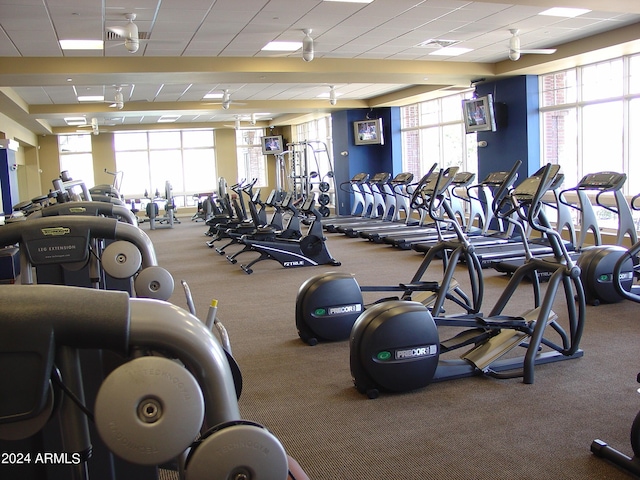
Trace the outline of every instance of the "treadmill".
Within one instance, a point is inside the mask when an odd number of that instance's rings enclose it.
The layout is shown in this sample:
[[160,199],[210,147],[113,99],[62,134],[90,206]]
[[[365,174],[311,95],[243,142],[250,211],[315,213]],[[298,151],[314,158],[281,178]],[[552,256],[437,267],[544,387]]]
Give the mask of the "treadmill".
[[[477,211],[477,207],[472,207],[473,217],[470,212],[466,230],[470,243],[477,246],[490,244],[495,245],[522,241],[516,231],[514,235],[514,226],[495,214],[494,210],[500,202],[498,201],[504,197],[513,186],[518,175],[517,170],[522,163],[518,160],[510,171],[501,171],[489,173],[481,183],[467,187],[468,197],[476,202],[480,202],[483,207],[481,213]],[[438,240],[434,238],[420,239],[408,238],[396,240],[393,245],[402,249],[411,249],[425,254]],[[480,219],[481,228],[474,228],[472,220],[477,215]],[[489,229],[492,224],[498,227],[495,231]]]
[[[476,250],[480,263],[483,268],[496,267],[496,264],[514,260],[516,264],[520,264],[524,263],[528,249],[532,256],[538,257],[545,255],[551,255],[553,250],[546,237],[532,238],[525,231],[525,237],[520,236],[519,240],[497,245],[488,244],[476,246]],[[575,231],[567,207],[557,200],[554,207],[560,212],[558,216],[559,219],[558,226],[568,227],[571,241],[565,241],[565,248],[569,251],[574,250],[575,246]],[[559,199],[560,195],[558,191],[564,180],[564,175],[557,174],[549,188],[554,194],[555,198]],[[545,167],[541,167],[537,172],[532,175],[532,177],[539,177],[544,171]],[[553,204],[545,203],[547,205]]]
[[[435,170],[438,165],[434,163],[429,172],[424,175],[418,183],[415,189],[413,190],[409,204],[412,212],[418,211],[420,219],[413,224],[405,225],[400,228],[393,229],[386,231],[385,229],[375,230],[362,235],[364,238],[377,243],[382,243],[384,238],[389,235],[406,235],[408,231],[414,233],[422,231],[434,232],[435,223],[426,224],[425,222],[429,219],[428,213],[424,205],[418,204],[419,199],[425,195],[430,195],[438,179],[438,174]],[[447,171],[445,175],[451,172]]]
[[[585,241],[589,233],[593,235],[594,246],[602,245],[602,238],[596,215],[593,209],[593,205],[587,192],[597,192],[595,198],[595,204],[616,214],[618,218],[618,230],[616,244],[621,246],[625,236],[629,235],[632,245],[637,239],[637,234],[631,211],[622,192],[627,176],[623,173],[605,171],[585,175],[575,187],[564,190],[556,194],[556,200],[558,204],[558,219],[556,228],[560,233],[566,227],[574,247],[570,255],[576,261],[581,253],[590,248],[589,246],[585,247]],[[514,272],[516,268],[525,261],[521,258],[513,258],[495,262],[491,267],[500,272],[510,274]],[[569,209],[574,208],[580,211],[580,234],[578,240]],[[615,199],[616,207],[607,206],[603,201],[601,196],[608,192],[612,193]],[[565,200],[565,195],[569,192],[575,192],[578,200],[577,206]]]
[[[325,217],[323,227],[327,231],[331,232],[336,224],[346,221],[352,221],[360,217],[366,216],[372,205],[367,203],[371,199],[365,198],[364,185],[369,179],[369,174],[364,172],[355,174],[349,181],[340,184],[339,188],[343,191],[353,195],[353,203],[350,215],[336,215],[332,217]],[[349,183],[350,188],[350,192],[343,187]],[[360,215],[356,214],[360,208]]]
[[[427,241],[445,237],[453,238],[455,235],[454,230],[450,224],[439,224],[436,220],[431,226],[398,232],[382,232],[375,238],[369,238],[375,242],[389,244],[396,247],[407,249],[411,243],[419,241]],[[455,220],[466,230],[466,224],[465,199],[459,195],[455,195],[455,190],[461,188],[466,188],[472,183],[475,178],[475,174],[468,172],[456,172],[447,188],[446,195],[443,201],[446,201]],[[424,217],[428,217],[427,212],[423,212]],[[429,190],[428,184],[425,189]]]
[[[364,232],[392,229],[405,227],[418,222],[411,217],[411,210],[409,200],[409,194],[411,183],[413,179],[413,174],[408,172],[404,172],[397,175],[386,183],[378,185],[384,201],[384,210],[381,217],[366,222],[358,222],[354,224],[344,225],[338,226],[336,230],[352,238],[359,236],[362,237]],[[403,217],[399,212],[404,211]]]
[[364,209],[361,215],[356,217],[344,217],[344,219],[338,219],[326,221],[325,231],[332,233],[341,232],[342,230],[348,228],[352,225],[368,222],[385,216],[387,207],[381,190],[381,186],[389,182],[391,174],[384,172],[380,172],[371,177],[360,185],[364,201]]

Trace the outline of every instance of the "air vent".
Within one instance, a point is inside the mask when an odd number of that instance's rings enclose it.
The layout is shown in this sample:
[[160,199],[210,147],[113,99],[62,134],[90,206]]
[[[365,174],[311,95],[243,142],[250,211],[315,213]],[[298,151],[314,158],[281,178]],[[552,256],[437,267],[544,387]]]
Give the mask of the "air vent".
[[[106,31],[105,32],[105,40],[108,41],[113,41],[122,40],[125,38],[121,36],[113,32],[113,31],[108,30]],[[145,40],[149,39],[150,34],[149,32],[145,32],[139,31],[138,34],[138,38],[141,40]]]
[[457,44],[461,42],[456,40],[434,39],[430,39],[420,43],[415,46],[422,48],[443,48],[448,47]]

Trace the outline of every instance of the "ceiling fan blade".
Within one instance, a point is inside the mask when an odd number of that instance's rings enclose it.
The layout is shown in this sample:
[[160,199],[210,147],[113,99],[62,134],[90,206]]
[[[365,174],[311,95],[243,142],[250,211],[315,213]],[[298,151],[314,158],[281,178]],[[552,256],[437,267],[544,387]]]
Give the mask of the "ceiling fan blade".
[[108,26],[110,27],[106,27],[106,29],[122,37],[126,37],[130,34],[130,29],[124,26]]
[[520,48],[519,53],[524,54],[551,54],[555,53],[558,49],[521,49]]

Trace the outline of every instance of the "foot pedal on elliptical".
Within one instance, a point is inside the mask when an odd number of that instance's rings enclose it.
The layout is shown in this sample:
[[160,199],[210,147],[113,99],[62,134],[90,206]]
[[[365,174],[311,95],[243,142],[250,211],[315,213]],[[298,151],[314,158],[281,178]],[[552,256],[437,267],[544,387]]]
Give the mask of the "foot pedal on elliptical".
[[[430,307],[435,301],[438,295],[438,290],[433,291],[417,291],[411,294],[411,300],[418,302],[422,304],[427,307]],[[459,283],[454,279],[452,279],[448,290],[450,292],[454,290],[459,287]]]
[[[465,354],[460,357],[469,362],[482,371],[486,371],[491,364],[525,341],[531,334],[519,330],[509,329],[502,329],[499,334],[493,336],[483,343],[477,346]],[[517,319],[529,324],[537,321],[539,313],[539,307],[526,313]],[[558,316],[552,310],[547,319],[547,324],[557,320]],[[487,323],[491,323],[489,318]]]

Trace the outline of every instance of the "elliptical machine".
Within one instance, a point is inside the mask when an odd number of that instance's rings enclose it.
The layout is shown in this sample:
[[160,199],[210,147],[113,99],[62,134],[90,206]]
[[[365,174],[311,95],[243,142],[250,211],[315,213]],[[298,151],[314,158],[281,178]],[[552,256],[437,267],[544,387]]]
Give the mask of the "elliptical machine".
[[[622,246],[627,234],[632,245],[638,241],[636,229],[630,208],[622,192],[627,176],[623,173],[605,171],[585,175],[576,187],[561,191],[560,198],[567,205],[574,206],[562,199],[567,192],[575,191],[578,198],[578,207],[581,217],[581,231],[578,241],[579,255],[577,261],[582,273],[582,278],[588,302],[595,306],[601,303],[616,303],[625,298],[618,293],[614,284],[612,271],[618,259],[623,257],[627,259],[620,271],[622,285],[627,291],[634,282],[634,264],[626,255],[627,249]],[[615,214],[618,219],[617,237],[615,245],[603,245],[597,219],[587,192],[597,192],[594,204]],[[593,234],[595,245],[584,247],[584,242],[589,231]],[[615,207],[609,206],[602,198],[607,194],[612,194],[615,201]]]
[[[591,444],[590,449],[592,453],[611,462],[636,476],[640,477],[640,413],[639,411],[632,423],[630,434],[630,441],[634,457],[630,457],[622,452],[615,449],[602,440],[596,438]],[[640,286],[635,285],[629,286],[623,284],[622,278],[624,278],[622,274],[625,268],[626,262],[635,262],[640,251],[640,242],[636,242],[627,252],[618,259],[613,269],[613,285],[619,295],[624,298],[640,304]],[[636,195],[631,202],[632,207],[634,207],[634,201],[640,198],[640,195]],[[638,383],[640,383],[640,373],[636,378]]]
[[[534,258],[527,249],[527,261],[515,271],[505,289],[488,315],[470,314],[433,317],[426,306],[416,302],[396,301],[383,302],[365,311],[354,324],[350,339],[350,359],[351,373],[357,390],[371,398],[376,398],[381,390],[396,392],[408,391],[424,387],[434,382],[483,374],[497,378],[522,377],[525,384],[533,384],[535,365],[582,357],[583,353],[579,346],[585,322],[586,301],[580,278],[580,271],[569,255],[559,233],[552,228],[542,209],[542,198],[559,171],[559,167],[548,164],[540,174],[529,177],[505,197],[502,208],[497,209],[504,218],[508,218],[524,233],[524,222],[548,237],[554,252],[555,262]],[[532,278],[534,307],[519,316],[504,315],[503,311],[525,278]],[[567,306],[566,329],[561,326],[559,317],[552,309],[555,298],[562,285]],[[542,299],[537,274],[539,270],[551,272],[547,289]],[[462,329],[457,334],[445,340],[440,339],[440,327],[456,327]],[[521,356],[505,355],[519,347],[525,350]],[[445,358],[445,354],[456,352],[463,348],[464,352],[455,358]],[[559,339],[555,339],[548,334],[555,333]],[[515,213],[519,219],[510,218]]]
[[[394,292],[396,299],[417,301],[429,308],[432,315],[444,314],[444,303],[448,300],[456,304],[469,314],[480,313],[484,287],[481,267],[475,257],[470,243],[459,224],[453,220],[453,227],[457,235],[454,239],[444,238],[439,228],[440,241],[429,250],[415,273],[409,282],[395,285],[359,286],[354,276],[350,274],[334,272],[313,276],[301,285],[296,300],[296,326],[301,339],[312,346],[321,341],[334,341],[348,339],[354,323],[365,308],[362,292]],[[445,213],[449,220],[455,219],[456,214],[449,201],[447,193],[457,174],[458,167],[451,167],[442,172],[432,182],[431,173],[436,169],[435,164],[428,174],[424,176],[412,194],[410,205],[412,209],[424,210],[438,223],[446,223]],[[471,290],[470,297],[463,291],[454,277],[457,264],[462,258],[466,266]],[[423,277],[434,260],[441,260],[443,267],[443,277],[441,281],[424,281]],[[388,296],[378,302],[390,300]]]

